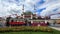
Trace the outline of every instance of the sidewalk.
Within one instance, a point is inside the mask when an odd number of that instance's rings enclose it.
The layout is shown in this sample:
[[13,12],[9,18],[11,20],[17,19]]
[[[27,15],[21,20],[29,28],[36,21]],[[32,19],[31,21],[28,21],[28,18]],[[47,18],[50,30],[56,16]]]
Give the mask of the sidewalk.
[[57,24],[49,26],[50,27],[59,31],[60,31],[60,24]]
[[60,31],[60,27],[50,27],[59,31]]

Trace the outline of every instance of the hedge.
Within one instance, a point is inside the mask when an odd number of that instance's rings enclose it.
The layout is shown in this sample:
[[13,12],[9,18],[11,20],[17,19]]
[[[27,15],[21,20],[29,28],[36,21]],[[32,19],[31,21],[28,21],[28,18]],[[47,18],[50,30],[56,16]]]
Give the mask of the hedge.
[[48,32],[52,32],[52,29],[46,26],[38,26],[40,27],[36,26],[16,26],[12,27],[0,28],[0,32],[9,32],[20,31],[37,31]]

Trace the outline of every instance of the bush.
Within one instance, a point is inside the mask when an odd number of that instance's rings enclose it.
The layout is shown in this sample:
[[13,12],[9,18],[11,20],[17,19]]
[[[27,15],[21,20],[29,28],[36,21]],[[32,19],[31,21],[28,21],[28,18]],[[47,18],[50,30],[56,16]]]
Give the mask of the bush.
[[38,26],[40,27],[36,26],[20,26],[16,27],[10,27],[4,28],[0,28],[0,32],[10,32],[14,31],[12,32],[17,31],[40,31],[47,32],[51,32],[53,30],[51,28],[44,26]]

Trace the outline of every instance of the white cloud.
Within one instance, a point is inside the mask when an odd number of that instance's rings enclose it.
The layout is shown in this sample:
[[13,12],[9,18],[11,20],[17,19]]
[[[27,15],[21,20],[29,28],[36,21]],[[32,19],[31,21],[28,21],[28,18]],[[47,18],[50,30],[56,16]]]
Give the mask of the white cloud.
[[[60,13],[60,0],[47,0],[44,4],[39,7],[39,8],[42,7],[40,8],[45,8],[46,6],[46,10],[43,10],[40,15],[43,16],[48,16],[52,14],[55,14]],[[58,16],[59,16],[59,15],[58,14]],[[55,16],[54,15],[54,17],[55,17]]]
[[56,15],[51,16],[51,19],[60,19],[60,14],[56,14]]
[[21,14],[22,12],[22,7],[23,3],[25,6],[25,10],[29,10],[33,11],[33,4],[37,4],[40,0],[36,1],[38,0],[17,0],[19,1],[15,0],[0,0],[0,16],[4,16],[9,15],[14,12],[11,10],[16,10],[14,11],[21,10],[18,12],[21,12],[17,14]]
[[[40,15],[43,16],[48,16],[52,14],[55,14],[60,12],[60,0],[44,0],[45,2],[39,6],[38,5],[37,3],[41,1],[42,0],[17,0],[19,1],[15,0],[0,0],[0,16],[10,15],[12,13],[14,13],[14,15],[18,10],[19,14],[18,12],[19,16],[22,12],[22,6],[24,3],[25,7],[24,7],[26,12],[26,10],[28,10],[35,11],[33,9],[34,7],[33,6],[34,4],[37,5],[37,9],[39,9],[46,8],[46,9],[42,11]],[[55,11],[53,10],[58,9]],[[16,12],[14,12],[15,10]],[[13,10],[13,11],[12,12],[12,10]],[[38,12],[37,11],[37,13],[38,13]]]

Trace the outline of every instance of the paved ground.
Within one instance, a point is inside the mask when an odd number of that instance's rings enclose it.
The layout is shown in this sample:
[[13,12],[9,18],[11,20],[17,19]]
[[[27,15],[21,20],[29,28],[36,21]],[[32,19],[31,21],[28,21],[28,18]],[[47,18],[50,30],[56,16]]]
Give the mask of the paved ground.
[[51,26],[56,27],[60,27],[60,24],[51,24]]
[[50,27],[59,31],[60,31],[60,27]]
[[49,26],[50,27],[59,31],[60,31],[60,24],[54,24],[56,25],[51,24],[53,25]]

